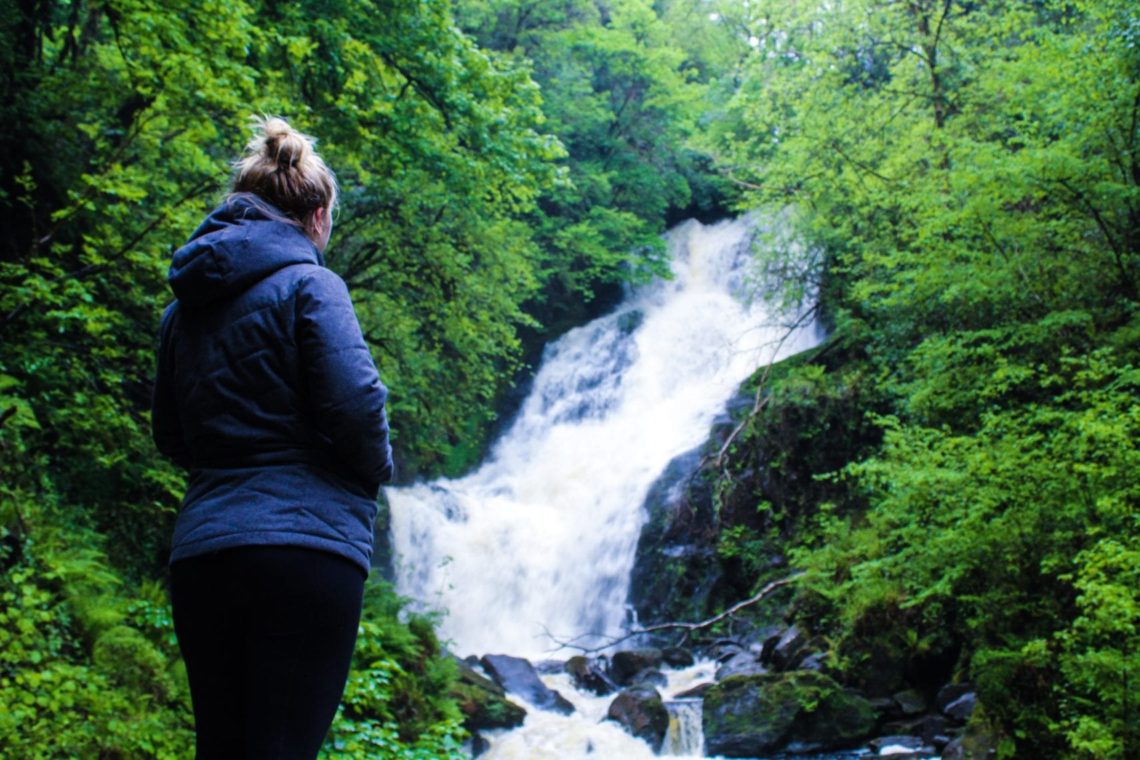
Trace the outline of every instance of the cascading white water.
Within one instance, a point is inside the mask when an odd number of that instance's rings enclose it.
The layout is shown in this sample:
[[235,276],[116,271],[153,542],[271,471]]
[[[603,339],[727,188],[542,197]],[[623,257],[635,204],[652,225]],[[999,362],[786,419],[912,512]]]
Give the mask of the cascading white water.
[[698,698],[682,698],[665,702],[669,717],[669,727],[662,748],[661,754],[669,756],[699,756],[703,755],[702,700]]
[[466,477],[389,490],[398,591],[429,607],[446,611],[440,628],[458,654],[506,653],[539,658],[567,640],[590,646],[624,630],[629,575],[643,518],[642,504],[650,486],[672,458],[699,445],[737,387],[759,365],[811,346],[816,338],[810,325],[787,337],[786,328],[772,323],[764,305],[745,301],[753,227],[745,220],[706,226],[690,221],[668,233],[674,279],[637,289],[615,312],[570,332],[549,346],[520,414],[479,469]]
[[630,735],[616,723],[605,719],[614,695],[599,696],[577,690],[566,673],[543,676],[543,681],[573,703],[575,711],[568,716],[527,706],[528,714],[522,727],[516,729],[483,732],[491,747],[483,757],[490,760],[653,760],[660,756],[695,757],[703,756],[703,736],[701,732],[701,699],[675,698],[678,693],[713,679],[715,663],[704,661],[683,670],[667,670],[668,684],[659,690],[670,713],[670,726],[659,754],[655,754],[647,743]]

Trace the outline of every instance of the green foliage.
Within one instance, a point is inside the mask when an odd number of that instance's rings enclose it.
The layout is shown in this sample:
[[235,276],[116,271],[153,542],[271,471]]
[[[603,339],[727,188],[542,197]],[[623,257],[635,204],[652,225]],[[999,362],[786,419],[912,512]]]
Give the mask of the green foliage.
[[444,655],[428,619],[412,615],[406,624],[398,620],[403,603],[386,584],[377,581],[367,585],[365,610],[354,658],[354,665],[338,717],[334,722],[322,756],[333,758],[352,758],[366,756],[428,760],[463,757],[460,747],[466,734],[462,726],[462,717],[454,700],[444,696],[458,675],[455,663]]
[[563,142],[569,154],[559,181],[544,188],[534,225],[543,255],[543,267],[550,307],[563,307],[567,298],[589,297],[603,285],[629,280],[641,280],[667,271],[661,235],[666,219],[683,212],[713,212],[723,192],[708,178],[707,161],[685,145],[696,128],[704,87],[693,77],[691,60],[675,39],[680,32],[646,0],[537,2],[530,0],[482,0],[457,3],[458,23],[484,45],[527,62],[542,89],[547,128]]
[[45,516],[33,508],[24,509],[25,525],[35,527],[44,540],[15,542],[11,533],[4,533],[6,547],[20,546],[17,554],[8,549],[0,559],[5,569],[0,584],[0,731],[5,737],[5,752],[11,757],[97,757],[181,758],[189,756],[193,732],[185,678],[163,651],[163,642],[150,639],[147,632],[125,624],[126,599],[117,592],[121,581],[102,554],[88,546],[60,543],[61,539],[96,540],[92,534],[81,532],[60,533],[41,521]]
[[[454,26],[446,0],[312,3],[117,0],[109,3],[53,2],[6,4],[0,14],[0,119],[0,220],[8,232],[0,245],[0,529],[4,626],[0,634],[1,730],[12,756],[185,757],[191,751],[188,699],[160,574],[185,477],[153,451],[147,414],[157,319],[170,295],[163,281],[169,256],[220,197],[251,113],[279,113],[316,135],[344,190],[329,262],[350,284],[370,344],[392,393],[391,415],[403,474],[462,471],[479,456],[495,403],[519,364],[519,328],[533,323],[522,307],[537,296],[550,263],[535,246],[534,215],[539,194],[556,180],[560,143],[542,131],[541,98],[525,67],[480,49]],[[452,676],[419,622],[420,645],[373,653],[388,684],[352,721],[422,756],[444,756],[460,735],[454,714],[438,696]],[[378,631],[366,620],[365,635],[400,639],[394,616]],[[341,740],[358,741],[342,724]]]
[[[879,451],[848,447],[830,476],[802,490],[831,485],[823,507],[798,510],[816,526],[798,535],[792,563],[803,568],[801,620],[834,639],[850,679],[866,685],[875,671],[930,672],[972,680],[1008,756],[1125,758],[1137,745],[1134,696],[1140,603],[1137,579],[1137,306],[1140,278],[1140,190],[1136,10],[1128,3],[990,3],[850,1],[824,7],[771,2],[716,8],[754,50],[734,72],[734,93],[704,137],[726,171],[748,185],[743,203],[776,209],[785,225],[780,242],[761,252],[778,292],[788,271],[800,272],[823,297],[826,317],[846,350],[846,370],[819,375],[807,409],[835,395],[849,377],[872,388],[848,412],[847,430],[865,409],[884,434]],[[739,439],[772,440],[772,426],[796,402],[772,392],[770,408]],[[773,451],[774,469],[826,473]],[[810,439],[823,444],[809,413],[802,421]],[[747,524],[739,506],[728,524]]]

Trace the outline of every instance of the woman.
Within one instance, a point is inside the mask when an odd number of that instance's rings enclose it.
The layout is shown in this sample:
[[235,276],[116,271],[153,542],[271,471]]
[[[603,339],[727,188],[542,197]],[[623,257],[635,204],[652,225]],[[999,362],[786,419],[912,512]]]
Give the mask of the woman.
[[177,299],[163,314],[152,420],[157,448],[189,471],[189,485],[175,526],[171,559],[174,625],[187,668],[195,716],[197,758],[315,758],[334,716],[345,684],[361,610],[363,584],[369,569],[378,489],[393,474],[383,388],[365,343],[344,282],[323,265],[337,194],[335,178],[306,137],[278,118],[258,119],[255,136],[236,165],[232,192],[174,255],[168,279]]

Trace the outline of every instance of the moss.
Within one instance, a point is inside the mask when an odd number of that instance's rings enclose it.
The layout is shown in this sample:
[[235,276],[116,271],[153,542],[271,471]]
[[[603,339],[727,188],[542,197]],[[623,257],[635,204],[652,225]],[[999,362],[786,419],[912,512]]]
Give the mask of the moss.
[[498,728],[511,728],[522,724],[526,714],[525,709],[509,701],[501,687],[478,673],[464,663],[458,662],[459,674],[458,680],[449,687],[448,696],[456,701],[460,711],[464,717],[464,727],[470,731]]
[[703,711],[707,752],[732,757],[749,757],[789,747],[797,749],[825,749],[849,746],[870,735],[875,727],[877,714],[866,699],[846,691],[828,676],[810,671],[793,671],[788,673],[732,676],[715,685],[706,693]]

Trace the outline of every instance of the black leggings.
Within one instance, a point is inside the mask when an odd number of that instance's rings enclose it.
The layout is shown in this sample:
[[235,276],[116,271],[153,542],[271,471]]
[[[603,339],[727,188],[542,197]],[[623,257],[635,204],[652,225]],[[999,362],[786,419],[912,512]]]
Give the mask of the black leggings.
[[336,712],[346,681],[360,617],[365,572],[351,561],[326,552],[286,546],[241,547],[178,561],[171,565],[174,625],[188,673],[196,725],[197,759],[311,760],[316,757]]

